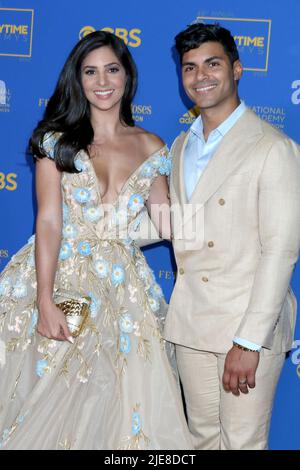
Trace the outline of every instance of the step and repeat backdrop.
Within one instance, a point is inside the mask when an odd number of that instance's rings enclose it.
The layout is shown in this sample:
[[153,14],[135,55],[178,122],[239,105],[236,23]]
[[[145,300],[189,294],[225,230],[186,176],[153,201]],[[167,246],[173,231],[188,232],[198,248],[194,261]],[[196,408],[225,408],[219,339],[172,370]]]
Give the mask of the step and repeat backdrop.
[[[186,2],[169,0],[100,2],[96,0],[13,0],[0,2],[0,202],[1,206],[0,255],[0,271],[14,254],[34,232],[34,220],[36,209],[34,182],[34,167],[27,146],[32,130],[42,116],[49,97],[52,93],[61,68],[69,52],[76,42],[90,32],[103,29],[113,32],[124,40],[131,50],[139,70],[139,89],[134,101],[133,110],[136,123],[159,135],[170,145],[177,134],[189,127],[195,118],[195,110],[184,94],[178,80],[178,68],[174,54],[174,35],[194,21],[218,22],[233,32],[245,70],[240,86],[240,97],[264,120],[275,126],[300,143],[300,50],[299,31],[300,1],[248,0],[244,2],[233,0],[190,0]],[[300,449],[299,423],[300,419],[300,321],[298,321],[293,349],[287,358],[276,395],[270,438],[270,449]],[[159,281],[168,301],[174,284],[176,269],[171,247],[165,242],[145,248],[145,254]],[[293,288],[300,304],[300,268],[298,263],[292,280]]]

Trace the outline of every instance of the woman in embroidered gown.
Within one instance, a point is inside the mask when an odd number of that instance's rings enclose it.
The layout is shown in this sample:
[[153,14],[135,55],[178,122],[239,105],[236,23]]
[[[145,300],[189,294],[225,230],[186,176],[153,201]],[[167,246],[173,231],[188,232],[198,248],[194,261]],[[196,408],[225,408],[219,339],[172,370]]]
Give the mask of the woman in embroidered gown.
[[[177,384],[168,361],[160,330],[165,308],[162,292],[136,243],[127,235],[134,232],[146,208],[163,236],[168,237],[169,223],[158,224],[153,205],[167,202],[167,177],[170,163],[167,150],[159,138],[135,126],[131,114],[131,103],[136,87],[135,65],[123,41],[108,32],[95,32],[84,38],[72,51],[62,71],[55,91],[47,107],[44,120],[40,122],[31,139],[32,149],[37,158],[36,171],[38,210],[36,233],[12,259],[0,276],[0,344],[1,348],[0,419],[0,447],[6,449],[192,449]],[[53,295],[61,290],[89,296],[92,300],[89,318],[81,334],[76,338],[72,338],[63,313],[55,304]]]

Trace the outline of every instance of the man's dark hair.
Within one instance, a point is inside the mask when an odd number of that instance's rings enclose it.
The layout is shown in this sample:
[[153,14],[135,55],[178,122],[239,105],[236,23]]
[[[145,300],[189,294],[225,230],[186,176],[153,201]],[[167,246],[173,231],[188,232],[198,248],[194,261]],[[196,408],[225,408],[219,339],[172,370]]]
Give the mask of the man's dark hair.
[[222,45],[227,56],[232,64],[239,59],[239,55],[235,41],[229,30],[222,27],[218,24],[210,24],[196,23],[188,26],[188,28],[176,35],[175,40],[176,48],[179,54],[181,63],[184,54],[190,50],[198,47],[207,42],[217,42]]

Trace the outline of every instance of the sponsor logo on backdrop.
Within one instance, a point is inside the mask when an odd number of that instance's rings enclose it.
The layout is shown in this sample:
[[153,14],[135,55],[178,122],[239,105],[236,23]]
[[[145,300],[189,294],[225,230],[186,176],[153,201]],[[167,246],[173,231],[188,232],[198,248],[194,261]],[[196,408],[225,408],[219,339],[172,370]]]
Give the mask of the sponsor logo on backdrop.
[[0,80],[0,112],[9,112],[10,110],[10,105],[11,93],[6,84],[3,80]]
[[[141,44],[141,39],[140,37],[141,33],[141,29],[137,28],[127,29],[128,28],[118,27],[114,28],[110,27],[104,27],[99,30],[107,31],[113,33],[117,36],[124,40],[125,44],[131,47],[139,47]],[[79,39],[83,38],[87,35],[97,30],[94,26],[84,26],[79,33]]]
[[176,277],[176,273],[175,271],[165,270],[159,270],[158,273],[158,277],[159,279],[168,280],[174,281]]
[[294,82],[293,80],[291,87],[294,91],[293,91],[291,96],[291,100],[294,105],[299,105],[300,103],[300,80],[295,80]]
[[49,99],[47,98],[39,98],[38,102],[38,106],[41,107],[45,108],[47,105],[49,101]]
[[17,180],[17,174],[15,173],[8,173],[6,174],[2,172],[0,172],[0,190],[4,190],[13,191],[17,189],[17,183],[16,178]]
[[97,30],[92,26],[85,26],[80,30],[79,35],[79,39],[82,39],[89,34],[94,32]]
[[145,117],[148,116],[152,115],[152,106],[150,105],[132,104],[132,107],[131,107],[134,120],[137,122],[143,122]]
[[32,53],[32,39],[33,33],[34,11],[33,9],[2,8],[0,9],[0,56],[27,57],[31,57]]
[[266,121],[270,124],[279,129],[284,130],[285,126],[286,112],[284,108],[283,107],[269,106],[252,106],[251,108],[262,120]]
[[199,115],[199,108],[196,106],[195,106],[189,110],[180,117],[179,120],[180,124],[184,124],[191,125]]
[[[150,105],[136,104],[132,104],[132,111],[133,117],[136,122],[144,122],[145,117],[152,115],[152,106]],[[47,106],[49,99],[47,98],[39,98],[38,102],[38,106],[44,108]]]
[[295,340],[293,343],[291,357],[291,361],[296,367],[296,373],[299,379],[300,377],[300,340]]
[[194,22],[214,23],[218,22],[222,26],[230,30],[234,37],[239,51],[241,61],[245,70],[249,71],[268,72],[268,65],[270,45],[271,35],[271,27],[272,21],[268,19],[257,19],[235,18],[216,17],[202,16],[198,16]]

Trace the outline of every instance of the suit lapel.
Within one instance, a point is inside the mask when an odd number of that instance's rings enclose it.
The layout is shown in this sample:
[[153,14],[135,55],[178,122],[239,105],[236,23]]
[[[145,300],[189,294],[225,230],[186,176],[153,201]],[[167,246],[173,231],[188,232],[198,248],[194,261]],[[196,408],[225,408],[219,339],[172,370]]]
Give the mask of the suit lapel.
[[247,109],[237,122],[224,137],[216,152],[209,162],[198,182],[189,203],[204,204],[218,189],[224,182],[237,168],[247,157],[249,153],[253,148],[253,144],[261,137],[262,131],[259,119],[251,110]]
[[171,181],[173,185],[174,191],[179,202],[183,206],[186,202],[185,188],[184,179],[184,171],[183,162],[184,152],[189,136],[189,131],[187,132],[182,132],[175,141],[171,149],[171,153],[173,158],[172,171],[172,176]]

